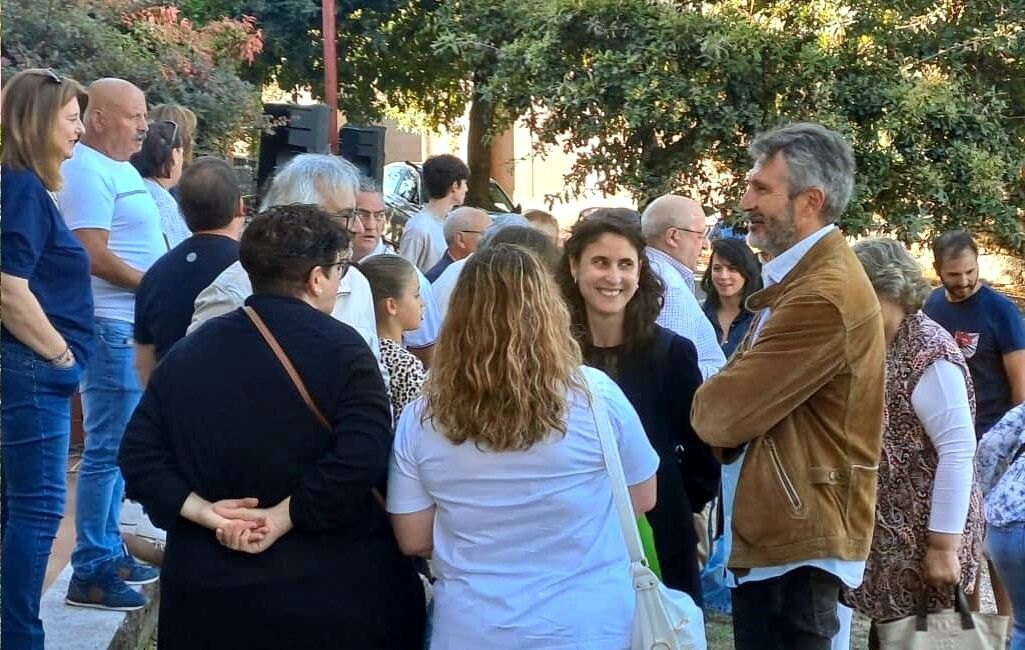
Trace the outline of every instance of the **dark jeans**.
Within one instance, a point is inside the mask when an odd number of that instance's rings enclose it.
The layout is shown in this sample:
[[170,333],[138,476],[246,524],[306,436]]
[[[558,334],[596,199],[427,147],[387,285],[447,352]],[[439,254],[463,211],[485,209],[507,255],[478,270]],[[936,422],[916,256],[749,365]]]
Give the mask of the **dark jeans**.
[[64,511],[70,424],[70,397],[77,386],[82,371],[77,364],[66,369],[56,368],[19,343],[4,341],[0,349],[0,391],[0,449],[2,453],[0,500],[0,593],[0,644],[5,649],[42,649],[44,642],[43,627],[39,615],[39,603],[49,555]]
[[837,604],[841,585],[840,579],[823,570],[812,567],[801,567],[776,578],[760,581],[742,583],[732,592],[733,622],[736,650],[830,650],[832,637],[838,632]]

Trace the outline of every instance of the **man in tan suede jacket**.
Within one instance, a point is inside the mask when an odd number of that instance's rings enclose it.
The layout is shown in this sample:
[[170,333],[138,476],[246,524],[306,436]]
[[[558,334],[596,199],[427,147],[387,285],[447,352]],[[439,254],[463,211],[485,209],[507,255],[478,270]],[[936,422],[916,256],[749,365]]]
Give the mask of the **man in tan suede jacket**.
[[728,365],[699,389],[693,402],[692,423],[699,436],[718,450],[723,460],[723,499],[727,548],[737,649],[827,650],[841,627],[836,607],[841,586],[856,587],[861,581],[873,533],[877,466],[882,433],[885,347],[879,306],[872,287],[840,231],[832,224],[847,206],[854,186],[854,161],[851,148],[841,135],[817,124],[793,124],[758,136],[749,147],[754,162],[741,207],[750,217],[749,242],[774,258],[763,267],[764,289],[750,296],[746,306],[757,314],[748,335]]

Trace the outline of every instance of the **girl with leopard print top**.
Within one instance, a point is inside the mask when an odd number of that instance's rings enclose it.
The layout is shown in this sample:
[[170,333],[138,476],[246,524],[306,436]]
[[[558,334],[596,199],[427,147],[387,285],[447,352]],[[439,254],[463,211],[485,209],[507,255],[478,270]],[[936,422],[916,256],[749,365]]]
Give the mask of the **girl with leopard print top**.
[[383,363],[390,374],[389,390],[394,419],[397,423],[403,407],[420,395],[426,375],[426,371],[421,361],[402,346],[402,334],[419,328],[423,317],[423,304],[420,297],[419,282],[414,268],[407,260],[397,255],[383,254],[371,257],[360,263],[359,267],[368,280],[371,287]]

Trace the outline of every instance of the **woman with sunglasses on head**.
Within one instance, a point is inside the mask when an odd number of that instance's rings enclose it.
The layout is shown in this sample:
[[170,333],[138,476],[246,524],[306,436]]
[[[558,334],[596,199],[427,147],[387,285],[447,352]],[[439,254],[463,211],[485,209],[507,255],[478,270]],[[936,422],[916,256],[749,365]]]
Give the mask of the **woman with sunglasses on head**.
[[93,308],[88,255],[66,226],[52,195],[62,187],[60,168],[84,130],[81,118],[89,97],[77,82],[44,69],[31,69],[13,76],[3,88],[0,116],[4,131],[0,154],[0,178],[3,220],[0,238],[0,308],[4,317],[0,326],[0,364],[3,399],[0,403],[0,436],[2,484],[0,574],[0,643],[3,647],[43,649],[44,635],[38,606],[50,551],[64,511],[70,425],[70,401],[90,352],[93,327]]
[[728,360],[741,342],[754,319],[754,314],[745,307],[746,298],[761,288],[760,265],[754,254],[744,241],[732,238],[723,238],[712,241],[710,261],[701,281],[701,288],[707,295],[703,308],[706,316],[711,323],[725,355]]
[[393,425],[387,394],[371,350],[356,331],[331,317],[341,281],[350,270],[350,239],[342,224],[317,206],[292,204],[272,207],[255,217],[242,235],[239,257],[254,290],[243,307],[210,321],[172,347],[155,368],[140,403],[127,427],[118,457],[128,493],[141,503],[156,525],[169,531],[161,578],[159,636],[161,650],[204,648],[422,648],[425,615],[423,588],[411,560],[400,553],[377,491],[385,482]]
[[582,348],[584,362],[604,371],[618,384],[638,413],[651,444],[659,454],[657,506],[646,515],[653,533],[655,550],[665,585],[688,593],[698,605],[703,604],[698,572],[696,532],[692,522],[694,513],[701,511],[718,490],[719,466],[707,445],[700,441],[690,425],[691,401],[702,379],[694,343],[655,324],[662,305],[663,284],[645,259],[645,242],[638,225],[598,211],[575,224],[564,246],[564,255],[556,276],[571,312],[573,333]]
[[176,122],[170,121],[150,121],[147,133],[140,150],[131,156],[130,162],[139,172],[147,189],[154,200],[160,212],[161,227],[168,249],[173,248],[192,235],[181,215],[177,201],[169,190],[177,186],[182,173],[184,159],[182,135]]

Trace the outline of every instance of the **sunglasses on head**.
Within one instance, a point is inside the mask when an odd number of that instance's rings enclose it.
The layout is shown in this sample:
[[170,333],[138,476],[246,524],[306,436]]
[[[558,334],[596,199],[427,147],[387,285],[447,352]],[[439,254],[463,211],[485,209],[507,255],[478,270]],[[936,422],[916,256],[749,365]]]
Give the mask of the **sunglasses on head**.
[[169,120],[163,120],[162,123],[169,125],[172,127],[171,137],[168,141],[168,148],[174,148],[174,143],[177,138],[179,129],[178,125],[175,121]]
[[55,83],[60,84],[64,83],[62,77],[55,72],[51,67],[44,70],[33,70],[28,73],[33,75],[44,77]]

